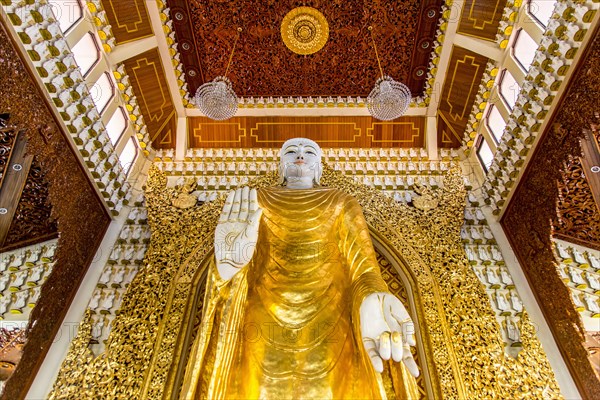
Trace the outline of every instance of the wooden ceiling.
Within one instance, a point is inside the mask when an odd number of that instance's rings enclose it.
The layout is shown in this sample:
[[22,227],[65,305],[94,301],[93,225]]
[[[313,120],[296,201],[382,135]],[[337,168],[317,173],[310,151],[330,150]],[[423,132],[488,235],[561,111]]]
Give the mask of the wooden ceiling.
[[[408,85],[414,97],[422,94],[434,38],[441,12],[442,0],[408,1],[344,0],[326,1],[264,0],[198,1],[167,0],[189,91],[192,96],[200,85],[224,74],[238,27],[242,29],[228,75],[238,96],[367,96],[380,74],[368,27],[373,26],[383,72]],[[329,39],[320,51],[306,56],[293,53],[283,43],[280,32],[282,20],[289,11],[300,6],[314,7],[324,15],[329,25]]]

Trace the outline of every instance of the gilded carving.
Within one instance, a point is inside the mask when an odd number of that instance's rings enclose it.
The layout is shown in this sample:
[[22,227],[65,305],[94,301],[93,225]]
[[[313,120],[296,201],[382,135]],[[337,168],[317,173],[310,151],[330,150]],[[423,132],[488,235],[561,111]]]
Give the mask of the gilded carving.
[[[394,201],[375,189],[359,184],[326,166],[321,182],[324,186],[335,187],[352,195],[359,201],[375,238],[406,266],[415,301],[414,319],[419,320],[423,352],[419,354],[421,366],[432,388],[427,397],[468,398],[526,398],[547,396],[560,399],[560,393],[545,355],[525,313],[521,323],[523,349],[515,359],[505,354],[498,324],[485,291],[468,264],[460,237],[465,199],[463,180],[456,170],[445,175],[443,189],[437,189],[430,194],[441,201],[436,208],[425,211]],[[178,394],[177,371],[185,363],[190,342],[185,327],[198,325],[200,306],[193,301],[202,287],[206,265],[202,260],[211,255],[213,233],[224,199],[184,209],[173,206],[172,201],[182,192],[182,188],[168,188],[165,175],[153,165],[147,182],[146,201],[152,237],[143,267],[130,285],[108,340],[106,352],[85,365],[73,366],[65,361],[53,390],[52,398],[66,398],[67,389],[76,385],[85,398],[159,398]],[[250,182],[249,186],[257,188],[274,185],[277,177],[271,173]],[[69,353],[82,352],[81,343]],[[388,284],[394,289],[394,280],[389,277]]]
[[320,50],[326,43],[329,36],[329,26],[327,21],[323,14],[316,9],[311,7],[297,7],[287,13],[283,19],[281,26],[281,32],[282,40],[289,49],[295,53],[303,55],[312,54]]

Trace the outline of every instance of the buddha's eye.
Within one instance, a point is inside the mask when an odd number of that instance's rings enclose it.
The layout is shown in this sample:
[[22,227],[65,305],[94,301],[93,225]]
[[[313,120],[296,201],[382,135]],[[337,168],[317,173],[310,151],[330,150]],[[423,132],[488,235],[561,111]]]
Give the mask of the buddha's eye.
[[290,154],[292,154],[296,152],[293,150],[289,150],[285,152],[285,155]]
[[316,155],[316,153],[312,151],[306,151],[306,154],[315,155]]

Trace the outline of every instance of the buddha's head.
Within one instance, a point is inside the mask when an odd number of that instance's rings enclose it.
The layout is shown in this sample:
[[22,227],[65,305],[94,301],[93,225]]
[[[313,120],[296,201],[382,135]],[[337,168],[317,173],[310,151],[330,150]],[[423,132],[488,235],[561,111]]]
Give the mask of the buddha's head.
[[319,185],[322,172],[322,163],[321,165],[322,151],[318,144],[312,140],[304,138],[293,138],[285,142],[280,151],[279,178],[281,184],[295,180],[301,180],[305,181],[310,178],[313,184]]

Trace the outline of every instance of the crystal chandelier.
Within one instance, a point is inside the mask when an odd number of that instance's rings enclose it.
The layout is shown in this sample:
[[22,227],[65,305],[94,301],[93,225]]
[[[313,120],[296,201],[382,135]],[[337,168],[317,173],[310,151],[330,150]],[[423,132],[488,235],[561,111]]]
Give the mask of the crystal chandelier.
[[238,107],[238,101],[237,96],[233,89],[230,81],[226,76],[230,66],[238,38],[242,29],[238,27],[236,36],[224,76],[218,76],[213,80],[202,85],[198,88],[193,98],[193,103],[208,117],[214,120],[225,120],[234,116]]
[[370,114],[375,118],[386,121],[400,117],[405,113],[411,101],[412,96],[409,88],[405,85],[392,79],[390,76],[384,75],[378,55],[377,48],[374,40],[371,26],[368,27],[371,32],[371,36],[381,76],[376,82],[374,87],[367,98],[367,107]]

